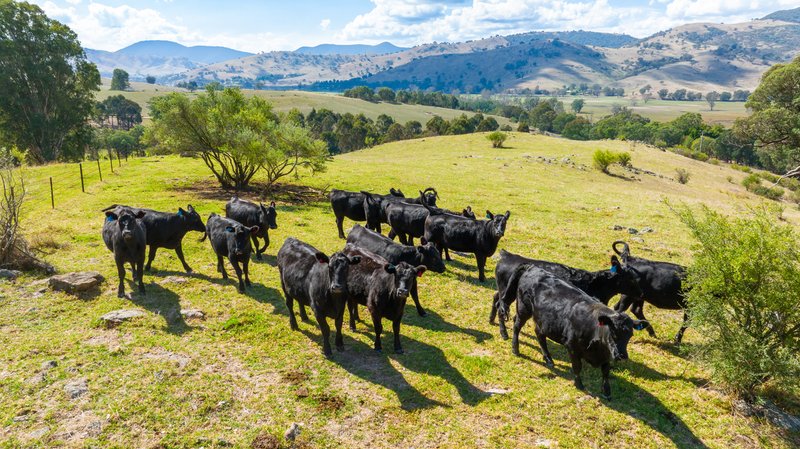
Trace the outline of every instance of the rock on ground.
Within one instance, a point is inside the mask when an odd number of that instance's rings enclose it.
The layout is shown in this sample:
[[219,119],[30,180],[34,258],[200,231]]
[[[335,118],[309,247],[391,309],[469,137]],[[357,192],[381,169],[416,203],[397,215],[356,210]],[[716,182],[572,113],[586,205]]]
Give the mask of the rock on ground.
[[56,275],[49,278],[49,284],[52,289],[58,291],[63,291],[69,293],[76,293],[86,291],[99,285],[105,279],[97,272],[75,272],[61,275]]
[[180,313],[184,318],[193,319],[204,319],[206,314],[202,311],[197,309],[182,309],[181,308]]
[[70,399],[76,399],[82,396],[88,392],[88,385],[86,379],[79,379],[68,382],[64,387],[64,391],[66,392]]
[[0,279],[3,279],[14,280],[22,274],[21,272],[16,270],[0,269]]
[[144,313],[138,310],[132,309],[130,310],[116,310],[105,314],[100,318],[103,320],[109,325],[114,325],[119,324],[124,321],[139,317],[144,316]]

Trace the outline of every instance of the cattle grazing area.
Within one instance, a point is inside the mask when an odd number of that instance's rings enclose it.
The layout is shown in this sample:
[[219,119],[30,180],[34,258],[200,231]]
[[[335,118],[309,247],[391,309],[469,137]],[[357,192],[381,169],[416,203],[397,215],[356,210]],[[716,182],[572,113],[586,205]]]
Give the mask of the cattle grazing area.
[[[173,157],[133,158],[105,180],[64,196],[52,211],[47,193],[32,188],[22,221],[27,237],[60,272],[97,271],[106,278],[99,288],[76,295],[54,292],[29,275],[0,285],[0,447],[255,447],[272,434],[287,448],[284,431],[293,429],[295,447],[549,448],[791,448],[797,444],[765,420],[734,413],[728,395],[710,383],[708,373],[672,342],[684,322],[654,264],[650,278],[631,285],[627,265],[666,262],[682,268],[691,262],[692,238],[663,199],[673,203],[705,204],[725,214],[741,214],[762,201],[740,186],[746,173],[619,141],[579,142],[511,132],[504,149],[492,149],[482,134],[402,141],[335,157],[324,173],[289,181],[272,193],[239,192],[237,202],[250,202],[273,218],[244,224],[228,221],[226,207],[235,192],[219,190],[200,159]],[[365,193],[389,196],[392,188],[413,200],[432,185],[438,194],[435,206],[412,205],[427,213],[411,247],[386,239],[390,225],[382,223],[382,237],[366,229]],[[118,298],[118,267],[102,236],[104,227],[116,227],[121,242],[127,220],[142,227],[130,237],[141,244],[134,261],[145,291],[131,280],[130,262],[123,257],[124,297]],[[576,304],[571,321],[541,320],[550,358],[543,356],[531,308],[538,300],[554,316],[564,304],[525,288],[537,278]],[[151,232],[145,226],[149,211],[162,211],[166,221],[198,214],[201,221],[175,231],[181,238],[166,238],[148,272],[144,269]],[[488,320],[499,283],[507,285],[509,327],[519,311],[528,321],[507,331],[518,334],[519,357],[497,327]],[[633,166],[665,177],[614,170],[615,177],[585,169],[597,149],[631,152]],[[530,259],[562,264],[575,286],[522,261],[513,268],[497,268],[505,251]],[[331,201],[334,190],[359,193],[361,201],[343,201],[358,222],[342,212],[342,238]],[[30,186],[41,185],[59,165],[26,169]],[[100,318],[119,309],[142,313],[121,323]],[[470,247],[460,240],[469,233],[486,236],[487,247]],[[465,232],[428,225],[429,221],[458,220]],[[678,167],[694,174],[688,185],[669,179]],[[478,219],[439,214],[439,207],[458,212],[470,208]],[[688,327],[681,346],[694,345],[704,337]],[[783,219],[800,225],[800,210],[786,206]],[[570,342],[557,338],[577,324],[582,333]],[[624,312],[611,292],[632,294]],[[477,256],[485,255],[485,280],[481,281]],[[452,261],[443,261],[437,247],[449,248]],[[643,292],[644,303],[633,301],[637,288]],[[650,233],[630,233],[626,228],[653,229]],[[238,275],[223,279],[218,267]]]

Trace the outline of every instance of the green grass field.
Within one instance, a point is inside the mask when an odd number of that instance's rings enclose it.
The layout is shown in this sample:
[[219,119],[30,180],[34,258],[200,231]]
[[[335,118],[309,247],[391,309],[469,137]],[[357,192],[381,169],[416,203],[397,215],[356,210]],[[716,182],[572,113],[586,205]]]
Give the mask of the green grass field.
[[[314,108],[319,109],[326,108],[341,114],[348,113],[357,114],[361,113],[374,120],[381,114],[386,114],[390,116],[397,122],[404,123],[411,120],[419,121],[424,126],[426,122],[436,115],[449,120],[462,114],[473,115],[471,112],[429,106],[382,103],[374,103],[357,99],[345,97],[339,94],[296,91],[244,90],[246,95],[256,95],[270,101],[277,112],[287,112],[295,107],[305,114],[309,112]],[[145,122],[149,121],[149,115],[148,103],[152,98],[165,94],[165,92],[180,91],[193,95],[184,89],[141,83],[132,83],[132,90],[124,92],[108,90],[111,81],[104,79],[104,84],[97,96],[99,102],[110,96],[120,94],[142,105]],[[500,125],[511,124],[509,119],[499,116],[494,116]]]
[[586,103],[581,113],[590,115],[593,120],[597,120],[611,113],[611,109],[615,105],[624,106],[643,116],[659,122],[669,121],[687,112],[700,113],[706,123],[718,123],[730,127],[736,119],[749,115],[743,102],[716,102],[713,112],[706,101],[667,101],[654,99],[644,103],[641,99],[637,99],[634,106],[629,99],[614,97],[588,97],[567,97],[562,99],[568,109],[574,98],[583,98]]
[[[61,271],[97,270],[107,277],[99,292],[79,297],[44,290],[29,277],[0,285],[0,447],[141,447],[145,448],[248,447],[259,434],[281,435],[292,422],[302,423],[297,447],[416,447],[707,448],[798,447],[766,422],[733,414],[729,397],[709,382],[707,372],[668,342],[680,325],[680,312],[645,309],[660,338],[638,332],[629,346],[631,360],[616,364],[612,372],[612,400],[600,400],[600,372],[592,367],[583,370],[587,393],[574,389],[566,351],[552,343],[556,367],[548,370],[532,337],[532,322],[523,331],[520,357],[515,357],[488,320],[495,260],[489,260],[486,283],[478,282],[474,258],[456,255],[445,273],[420,277],[420,297],[430,316],[421,319],[408,304],[402,327],[404,355],[372,351],[372,325],[360,322],[356,333],[345,330],[345,351],[327,359],[321,355],[320,334],[313,321],[291,332],[274,257],[285,237],[294,236],[328,253],[341,249],[329,203],[304,196],[300,202],[297,187],[263,199],[278,201],[278,223],[264,262],[251,264],[252,289],[238,295],[234,281],[221,281],[211,248],[196,232],[184,238],[184,250],[195,274],[185,275],[173,252],[160,251],[152,274],[146,274],[147,295],[118,300],[114,260],[101,241],[102,208],[116,202],[168,210],[192,203],[203,216],[222,212],[231,192],[219,191],[201,160],[171,157],[133,159],[100,178],[92,178],[85,195],[74,182],[76,165],[56,165],[27,169],[29,196],[23,223],[28,238],[51,252],[46,258]],[[301,187],[385,191],[394,185],[408,193],[432,185],[439,189],[442,207],[512,212],[500,248],[593,270],[607,268],[612,240],[627,239],[635,255],[688,264],[693,241],[662,199],[691,205],[706,204],[727,214],[741,214],[762,202],[739,185],[745,174],[640,145],[611,141],[583,143],[513,132],[504,149],[493,149],[482,134],[397,142],[335,157],[324,174],[287,181]],[[632,175],[616,168],[612,177],[589,168],[594,149],[630,150],[633,165],[665,176]],[[98,318],[117,309],[140,309],[146,315],[108,330]],[[88,393],[70,400],[63,387],[76,379],[86,379]],[[656,230],[640,238],[612,228],[617,225]],[[677,167],[687,169],[693,176],[686,186],[671,180]],[[192,308],[203,310],[205,320],[185,319],[177,311]],[[800,225],[798,208],[785,203],[784,219]],[[50,210],[48,177],[58,184],[56,210]],[[687,348],[703,338],[690,328],[684,341]],[[57,366],[42,376],[42,363],[57,360]],[[169,283],[168,276],[182,276],[187,282]],[[390,347],[391,332],[384,332],[384,347]]]

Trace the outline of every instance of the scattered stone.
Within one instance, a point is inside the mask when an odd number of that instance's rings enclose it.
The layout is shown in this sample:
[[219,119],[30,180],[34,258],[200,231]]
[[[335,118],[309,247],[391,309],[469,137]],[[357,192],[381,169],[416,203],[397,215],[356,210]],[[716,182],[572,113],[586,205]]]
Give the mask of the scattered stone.
[[189,356],[165,350],[162,348],[157,348],[141,356],[144,358],[154,360],[162,360],[174,363],[179,368],[184,368],[191,362],[191,358]]
[[0,279],[14,280],[22,274],[21,272],[16,270],[0,269]]
[[637,229],[633,228],[628,228],[628,233],[634,235],[639,233],[639,231]]
[[487,393],[494,395],[502,395],[510,393],[511,390],[500,388],[491,388],[486,390],[486,394]]
[[188,282],[188,281],[185,277],[177,276],[168,276],[161,281],[160,284],[182,284]]
[[627,228],[623,227],[625,226],[617,225],[615,224],[612,229],[615,231],[621,231]]
[[27,380],[28,385],[29,384],[34,385],[40,384],[45,382],[47,378],[45,372],[39,372]]
[[796,432],[800,431],[800,417],[786,412],[770,401],[766,401],[763,405],[756,404],[752,404],[742,400],[736,400],[733,404],[733,410],[747,417],[755,416],[761,418],[767,418],[773,424],[781,428],[790,432]]
[[33,431],[29,434],[29,438],[33,440],[39,439],[46,435],[49,430],[48,428],[44,427]]
[[301,432],[300,424],[296,423],[292,423],[289,428],[288,428],[284,434],[284,438],[289,441],[294,441]]
[[49,280],[49,284],[52,289],[58,291],[64,291],[68,293],[76,293],[86,291],[99,285],[105,279],[97,272],[75,272],[61,275],[52,276]]
[[646,241],[643,238],[639,237],[633,237],[632,236],[631,241],[639,243],[643,243]]
[[57,361],[53,360],[49,360],[51,361],[46,361],[42,363],[41,368],[41,370],[45,371],[49,371],[49,370],[54,368],[58,366]]
[[645,227],[639,232],[642,233],[651,233],[655,231],[651,228],[649,227]]
[[536,440],[535,445],[537,447],[543,448],[547,448],[554,447],[554,444],[555,445],[553,441],[546,439],[540,438]]
[[86,379],[78,379],[67,383],[64,387],[64,391],[66,392],[70,399],[76,399],[82,396],[88,392],[88,385]]
[[230,447],[233,445],[228,440],[221,438],[220,437],[217,441],[217,446],[222,447]]
[[299,387],[296,392],[296,396],[301,399],[306,398],[309,396],[309,392],[307,388],[305,387]]
[[191,319],[204,319],[206,314],[202,311],[197,309],[182,309],[181,308],[180,313],[184,318]]
[[117,310],[105,314],[100,318],[105,321],[108,326],[112,327],[121,323],[124,321],[139,317],[144,316],[144,313],[138,310]]
[[31,419],[33,414],[30,410],[24,410],[12,419],[15,422],[22,422],[27,421]]

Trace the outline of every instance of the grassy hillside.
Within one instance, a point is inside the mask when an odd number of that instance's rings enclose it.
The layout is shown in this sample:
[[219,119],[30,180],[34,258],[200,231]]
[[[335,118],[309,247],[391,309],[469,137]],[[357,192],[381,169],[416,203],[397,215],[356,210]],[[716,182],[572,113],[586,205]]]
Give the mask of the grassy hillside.
[[[629,99],[614,97],[599,97],[587,96],[585,97],[575,97],[584,99],[585,103],[582,114],[591,114],[593,121],[610,114],[614,105],[624,106],[641,115],[655,121],[662,122],[669,121],[687,112],[700,113],[706,123],[720,123],[730,127],[737,118],[747,117],[748,113],[743,102],[716,102],[713,112],[706,101],[668,101],[653,99],[645,103],[641,100],[637,100],[634,107]],[[568,109],[571,102],[574,98],[569,97],[562,99]]]
[[[436,114],[448,120],[465,113],[472,116],[471,112],[429,106],[382,103],[373,103],[357,99],[344,97],[338,94],[291,91],[244,90],[246,95],[257,95],[272,102],[276,110],[280,112],[286,112],[295,107],[304,113],[308,113],[313,108],[319,109],[326,108],[339,113],[363,114],[375,120],[379,114],[387,114],[399,122],[404,123],[410,120],[417,120],[424,125],[431,118]],[[97,93],[97,100],[101,101],[110,96],[120,94],[140,104],[143,108],[144,122],[149,121],[149,115],[148,103],[152,98],[174,91],[182,91],[190,95],[194,95],[182,89],[167,86],[151,85],[144,83],[132,83],[132,92],[109,91],[110,80],[105,79],[101,91]],[[500,116],[493,116],[501,125],[511,123],[508,119]]]
[[[512,357],[509,345],[486,320],[494,286],[494,260],[489,260],[488,282],[480,284],[472,257],[456,256],[444,275],[426,273],[419,281],[421,298],[430,315],[420,319],[408,305],[402,328],[405,355],[373,352],[371,324],[359,323],[357,333],[345,331],[346,350],[327,359],[321,355],[319,332],[313,323],[300,323],[301,332],[290,331],[274,256],[286,236],[298,237],[329,253],[342,248],[328,203],[300,193],[300,187],[386,190],[393,185],[409,192],[434,184],[439,190],[443,207],[512,212],[502,249],[592,269],[606,268],[612,240],[627,238],[635,255],[688,263],[692,241],[662,200],[708,205],[729,214],[740,214],[761,201],[739,186],[744,173],[621,142],[577,142],[514,133],[504,149],[491,149],[483,135],[432,138],[394,143],[336,157],[325,173],[296,180],[297,187],[270,198],[278,201],[278,223],[264,262],[250,264],[254,287],[239,295],[232,281],[220,281],[208,242],[199,243],[195,232],[184,239],[185,254],[196,274],[185,275],[173,253],[161,250],[154,263],[155,273],[146,275],[147,295],[117,300],[115,266],[100,238],[102,208],[112,203],[128,203],[170,211],[191,202],[204,215],[221,211],[231,193],[218,190],[200,160],[172,157],[136,159],[89,182],[86,195],[74,184],[76,166],[55,165],[28,170],[29,199],[23,224],[30,238],[53,252],[48,258],[60,271],[99,270],[107,279],[99,293],[78,297],[44,291],[29,278],[0,285],[0,344],[4,349],[0,374],[0,447],[249,447],[258,434],[280,435],[293,422],[302,423],[301,447],[559,447],[668,448],[792,447],[792,442],[765,423],[732,413],[727,396],[708,383],[707,373],[667,341],[679,328],[680,313],[645,309],[660,338],[637,334],[628,348],[632,359],[613,368],[611,401],[599,399],[600,371],[588,367],[583,375],[589,393],[574,390],[566,351],[553,343],[555,370],[545,369],[529,325],[523,330],[522,358]],[[634,175],[618,170],[613,177],[586,168],[596,148],[632,151],[633,165],[665,176]],[[99,316],[115,309],[138,309],[146,315],[109,330],[100,323]],[[85,378],[89,392],[69,400],[64,385]],[[56,210],[50,210],[47,179],[51,175],[58,184]],[[689,170],[693,176],[686,186],[669,179],[677,167]],[[640,238],[612,228],[616,225],[655,229]],[[192,308],[203,310],[205,320],[185,319],[177,311]],[[785,219],[800,224],[798,208],[786,206]],[[688,347],[702,337],[690,329],[684,341]],[[42,363],[52,360],[58,365],[42,376]]]

